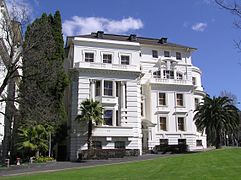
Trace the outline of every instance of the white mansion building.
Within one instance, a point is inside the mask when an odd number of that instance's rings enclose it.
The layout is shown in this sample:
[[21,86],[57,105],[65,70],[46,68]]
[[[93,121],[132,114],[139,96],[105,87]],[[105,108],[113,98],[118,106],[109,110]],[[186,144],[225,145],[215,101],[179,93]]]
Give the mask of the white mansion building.
[[66,49],[67,53],[66,65],[71,75],[71,86],[69,89],[69,98],[70,138],[70,160],[75,160],[79,151],[87,148],[87,129],[82,125],[75,121],[76,116],[80,113],[80,105],[82,101],[90,98],[101,102],[104,109],[103,114],[105,124],[96,126],[93,130],[93,144],[96,148],[109,149],[119,148],[134,149],[138,149],[141,155],[143,149],[152,149],[157,145],[166,143],[170,144],[187,143],[189,150],[206,148],[206,135],[203,135],[197,131],[193,118],[195,108],[205,95],[201,83],[201,71],[196,67],[192,65],[191,58],[191,53],[197,49],[168,42],[166,38],[158,39],[139,37],[133,34],[129,36],[108,34],[100,31],[87,35],[67,37]]

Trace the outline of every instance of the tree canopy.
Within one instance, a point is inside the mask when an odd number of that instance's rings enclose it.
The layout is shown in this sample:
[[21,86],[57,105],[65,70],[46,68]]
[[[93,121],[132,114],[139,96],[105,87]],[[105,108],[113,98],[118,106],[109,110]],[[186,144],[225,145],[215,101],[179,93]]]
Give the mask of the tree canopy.
[[84,121],[88,122],[88,135],[87,139],[88,149],[91,149],[92,143],[92,133],[93,125],[102,124],[103,122],[102,115],[103,115],[102,111],[103,109],[101,103],[97,101],[93,101],[92,99],[88,99],[84,101],[81,104],[80,111],[81,109],[81,114],[76,117],[76,120],[80,121]]
[[194,120],[198,130],[202,131],[203,132],[205,131],[210,139],[210,141],[217,147],[215,148],[220,148],[221,144],[220,145],[222,135],[228,135],[233,133],[238,129],[239,125],[239,112],[237,108],[233,105],[231,104],[232,100],[227,97],[214,97],[212,98],[207,95],[202,103],[200,103],[195,111],[196,113],[194,117]]

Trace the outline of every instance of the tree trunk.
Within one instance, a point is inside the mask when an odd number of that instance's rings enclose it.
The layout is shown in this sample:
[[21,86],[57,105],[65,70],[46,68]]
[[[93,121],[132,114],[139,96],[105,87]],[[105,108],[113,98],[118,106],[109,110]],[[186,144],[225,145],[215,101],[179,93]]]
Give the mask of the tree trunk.
[[88,145],[88,149],[89,151],[92,147],[92,120],[89,120],[88,125],[88,137],[87,141]]
[[3,148],[3,161],[7,158],[11,158],[9,157],[8,156],[8,151],[9,153],[11,147],[12,125],[14,117],[15,105],[14,107],[15,91],[15,79],[10,79],[8,86],[7,93],[7,98],[5,110],[4,125],[4,131]]
[[221,133],[219,132],[217,132],[215,143],[215,145],[216,149],[220,149],[221,147],[221,143],[220,139],[221,137]]
[[39,154],[40,154],[39,150],[37,150],[35,156],[35,158],[39,158]]
[[92,122],[93,121],[89,120],[88,125],[88,137],[87,141],[88,145],[88,150],[90,150],[92,145]]

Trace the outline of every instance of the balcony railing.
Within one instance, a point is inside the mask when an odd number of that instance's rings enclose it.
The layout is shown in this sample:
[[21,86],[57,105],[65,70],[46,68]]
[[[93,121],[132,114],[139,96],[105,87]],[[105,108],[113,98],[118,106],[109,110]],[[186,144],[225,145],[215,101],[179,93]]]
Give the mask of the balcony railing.
[[170,84],[185,85],[192,85],[192,82],[187,80],[179,79],[169,79],[155,78],[151,78],[150,81],[150,83],[155,83],[156,85],[156,83],[160,84],[158,83],[163,84]]
[[95,99],[103,104],[118,104],[118,97],[106,96],[98,96],[96,97],[95,98]]
[[108,126],[106,127],[104,126],[100,127],[97,127],[93,129],[93,136],[96,137],[132,137],[133,135],[133,128],[129,127],[120,127],[116,126],[118,127]]
[[89,62],[76,62],[78,63],[74,63],[74,68],[91,68],[104,69],[121,70],[134,71],[132,70],[139,71],[140,71],[140,67],[136,65],[131,65],[115,64],[105,63]]

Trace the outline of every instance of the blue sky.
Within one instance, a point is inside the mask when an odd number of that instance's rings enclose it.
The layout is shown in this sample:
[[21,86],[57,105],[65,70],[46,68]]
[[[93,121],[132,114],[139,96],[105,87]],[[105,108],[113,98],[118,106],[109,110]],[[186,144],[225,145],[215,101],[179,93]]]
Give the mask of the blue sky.
[[103,30],[109,33],[127,34],[132,33],[145,37],[167,37],[170,42],[186,45],[199,48],[193,55],[193,64],[199,67],[203,73],[202,80],[205,90],[208,94],[218,96],[222,90],[230,91],[238,97],[238,101],[241,101],[241,61],[240,54],[234,46],[234,40],[241,39],[240,34],[241,30],[235,29],[233,23],[236,17],[217,6],[212,0],[120,0],[116,1],[112,0],[91,0],[87,1],[83,0],[60,0],[56,1],[46,0],[17,0],[25,3],[31,11],[33,18],[40,16],[43,12],[52,13],[56,10],[60,10],[62,17],[64,33],[68,35],[75,35],[89,33],[92,31]]

